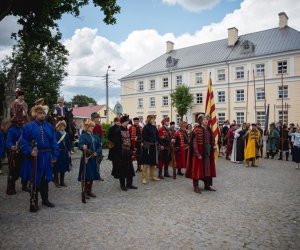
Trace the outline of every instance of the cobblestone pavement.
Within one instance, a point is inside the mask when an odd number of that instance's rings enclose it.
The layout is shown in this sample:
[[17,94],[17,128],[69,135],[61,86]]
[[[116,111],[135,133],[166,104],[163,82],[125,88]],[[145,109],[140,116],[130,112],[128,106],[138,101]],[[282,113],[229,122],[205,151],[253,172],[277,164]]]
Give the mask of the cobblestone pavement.
[[140,183],[140,173],[135,177],[134,182],[139,188],[138,190],[121,191],[118,182],[111,177],[111,164],[108,160],[103,162],[101,172],[105,182],[96,182],[93,189],[98,198],[88,200],[88,204],[82,204],[80,198],[80,184],[76,180],[78,169],[78,156],[72,171],[66,175],[67,188],[56,189],[52,183],[50,187],[50,200],[55,203],[56,207],[52,209],[43,206],[38,213],[33,214],[28,212],[29,206],[29,194],[20,191],[20,184],[17,185],[17,195],[11,196],[5,195],[6,176],[0,176],[0,249],[277,249],[300,249],[300,170],[296,170],[294,164],[290,162],[271,160],[263,160],[258,168],[249,168],[226,161],[222,158],[217,163],[217,177],[214,181],[214,186],[219,191],[215,192],[203,192],[199,195],[193,192],[191,180],[181,177],[176,180],[170,178],[157,182],[149,181],[148,185],[144,186]]

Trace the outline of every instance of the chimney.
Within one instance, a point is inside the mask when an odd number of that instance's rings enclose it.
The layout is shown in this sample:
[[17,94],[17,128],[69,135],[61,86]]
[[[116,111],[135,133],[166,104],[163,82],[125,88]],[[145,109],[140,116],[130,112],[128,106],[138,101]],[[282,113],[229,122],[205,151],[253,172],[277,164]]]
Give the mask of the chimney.
[[166,44],[166,53],[168,53],[174,50],[174,43],[170,41],[167,41]]
[[287,25],[288,27],[288,17],[285,12],[281,12],[278,14],[279,18],[279,28],[282,29],[286,27]]
[[238,39],[238,29],[234,27],[230,28],[228,30],[228,45],[229,47],[233,47],[236,43]]

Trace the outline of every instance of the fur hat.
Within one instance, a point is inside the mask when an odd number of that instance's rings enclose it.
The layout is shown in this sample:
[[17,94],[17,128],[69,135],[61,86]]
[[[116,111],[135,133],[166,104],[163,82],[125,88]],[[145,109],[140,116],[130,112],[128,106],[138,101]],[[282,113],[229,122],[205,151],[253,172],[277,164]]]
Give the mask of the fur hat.
[[49,111],[49,107],[47,105],[43,105],[42,107],[43,109],[45,114],[47,115]]
[[62,126],[66,127],[66,122],[63,120],[62,120],[58,122],[55,127],[57,129]]
[[15,92],[17,96],[17,97],[21,96],[25,94],[25,91],[23,89],[17,88],[15,91]]
[[140,120],[139,117],[135,117],[134,119],[133,117],[133,121],[139,121]]
[[165,117],[161,122],[162,125],[166,124],[165,123],[170,121],[170,118],[169,117]]
[[58,97],[57,102],[58,103],[64,103],[64,97]]
[[36,114],[40,112],[45,113],[45,111],[42,105],[38,105],[33,108],[33,112]]
[[36,105],[43,105],[44,103],[44,98],[41,98],[37,100],[33,103]]
[[84,128],[87,129],[90,127],[94,127],[95,125],[95,124],[92,120],[88,119],[84,122]]
[[95,112],[94,111],[91,115],[91,119],[101,118],[99,113]]
[[123,123],[129,121],[129,116],[127,115],[125,115],[120,118],[120,122]]
[[169,125],[175,125],[175,122],[173,121],[169,123],[171,124]]

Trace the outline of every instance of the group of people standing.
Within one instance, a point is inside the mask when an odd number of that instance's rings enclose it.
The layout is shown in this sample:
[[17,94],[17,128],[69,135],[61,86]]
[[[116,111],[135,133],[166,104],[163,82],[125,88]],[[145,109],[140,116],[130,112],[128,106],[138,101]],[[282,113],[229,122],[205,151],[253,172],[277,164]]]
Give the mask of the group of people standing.
[[281,125],[279,122],[276,127],[275,123],[270,123],[268,131],[263,131],[259,123],[245,123],[242,125],[234,123],[230,124],[227,120],[221,127],[221,139],[219,144],[220,152],[223,145],[225,149],[226,159],[236,163],[241,163],[245,161],[248,164],[245,166],[250,166],[250,161],[252,166],[257,166],[257,160],[263,157],[264,145],[264,134],[266,137],[266,145],[265,149],[266,154],[265,158],[269,158],[273,159],[279,152],[279,156],[278,160],[283,160],[284,155],[287,162],[289,160],[290,150],[291,152],[293,161],[297,163],[297,168],[299,168],[299,164],[300,158],[297,140],[297,137],[299,133],[299,127],[296,128],[292,122],[289,127],[285,124]]

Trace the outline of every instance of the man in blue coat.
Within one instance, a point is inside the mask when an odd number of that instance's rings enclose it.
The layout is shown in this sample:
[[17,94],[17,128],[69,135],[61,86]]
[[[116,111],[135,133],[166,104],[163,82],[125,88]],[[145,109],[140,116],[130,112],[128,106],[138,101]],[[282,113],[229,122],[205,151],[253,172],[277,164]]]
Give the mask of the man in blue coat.
[[[20,150],[20,146],[22,135],[23,125],[24,121],[24,117],[22,113],[17,113],[11,120],[12,125],[8,130],[6,144],[8,160],[8,176],[6,194],[11,195],[16,194],[15,183],[20,176],[23,160],[23,155]],[[22,190],[29,192],[27,185],[28,182],[26,180],[22,180]]]
[[31,181],[30,208],[30,212],[38,212],[38,191],[40,191],[43,206],[54,207],[54,204],[48,200],[48,184],[52,179],[52,164],[56,162],[59,154],[57,141],[53,127],[45,120],[46,114],[42,106],[37,106],[34,111],[36,114],[36,119],[24,126],[21,144],[21,150],[25,157],[21,177],[26,180]]

